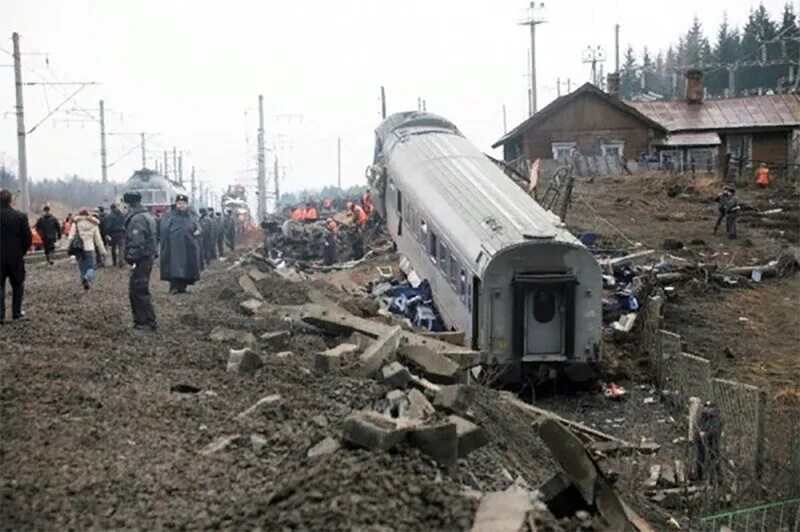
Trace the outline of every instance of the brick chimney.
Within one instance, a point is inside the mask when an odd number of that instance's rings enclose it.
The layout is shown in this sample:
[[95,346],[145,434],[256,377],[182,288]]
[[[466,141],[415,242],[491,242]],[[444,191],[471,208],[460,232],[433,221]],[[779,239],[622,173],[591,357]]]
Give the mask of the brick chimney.
[[686,99],[688,103],[699,104],[703,103],[704,92],[703,79],[703,72],[697,69],[691,69],[686,71]]
[[616,98],[621,98],[621,93],[620,74],[617,72],[612,72],[607,75],[607,90],[608,94]]

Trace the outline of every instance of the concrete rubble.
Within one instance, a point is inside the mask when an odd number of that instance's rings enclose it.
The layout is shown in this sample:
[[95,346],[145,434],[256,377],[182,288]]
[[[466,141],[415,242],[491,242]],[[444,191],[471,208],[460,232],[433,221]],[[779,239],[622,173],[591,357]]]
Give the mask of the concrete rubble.
[[309,449],[307,452],[307,458],[315,458],[334,453],[341,449],[341,445],[339,441],[331,437],[328,437],[323,440]]
[[392,448],[404,440],[408,431],[408,426],[404,425],[401,421],[373,411],[362,411],[348,415],[343,424],[343,440],[352,445],[372,450],[386,451]]
[[255,283],[251,277],[246,274],[242,274],[238,279],[238,283],[240,287],[249,297],[263,301],[264,297],[258,289]]
[[395,361],[381,368],[381,372],[382,380],[389,385],[396,388],[405,388],[411,380],[411,376],[407,368],[398,362]]
[[484,494],[479,505],[472,528],[472,532],[518,532],[524,530],[527,522],[528,513],[533,510],[533,506],[526,492],[519,490],[488,493]]
[[227,373],[235,373],[244,374],[251,373],[263,366],[263,362],[259,356],[250,348],[239,349],[241,350],[230,349],[226,369]]
[[264,307],[263,301],[254,298],[252,299],[248,299],[240,303],[240,308],[245,315],[252,316],[256,315],[259,310]]
[[230,342],[241,345],[251,346],[256,343],[256,338],[251,332],[247,331],[230,329],[225,327],[218,326],[213,328],[209,336],[210,339],[215,342]]
[[347,343],[342,343],[335,347],[315,354],[314,361],[314,369],[316,373],[323,374],[338,370],[342,364],[342,359],[347,356],[355,354],[358,350],[358,345]]

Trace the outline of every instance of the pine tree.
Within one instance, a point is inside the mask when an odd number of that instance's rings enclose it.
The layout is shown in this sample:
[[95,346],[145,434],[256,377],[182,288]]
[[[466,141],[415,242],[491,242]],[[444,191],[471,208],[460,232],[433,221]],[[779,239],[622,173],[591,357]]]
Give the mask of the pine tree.
[[665,60],[663,52],[659,51],[655,58],[654,68],[657,73],[663,74],[665,69]]
[[798,20],[792,2],[787,2],[784,7],[781,26],[779,32],[782,37],[795,37],[800,35],[800,25],[798,25]]
[[653,70],[654,66],[653,61],[648,50],[647,46],[644,46],[642,54],[642,69],[645,71],[649,71]]
[[717,41],[714,47],[713,54],[714,61],[725,64],[729,64],[734,62],[739,58],[740,50],[740,36],[737,28],[731,28],[728,23],[727,14],[725,14],[722,22],[717,33]]
[[703,34],[702,26],[697,16],[695,15],[692,26],[687,33],[684,39],[684,48],[683,65],[700,65],[710,60],[710,46]]
[[769,14],[762,3],[755,10],[751,10],[748,21],[744,27],[741,44],[742,52],[744,59],[753,59],[758,52],[760,48],[761,43],[775,38],[777,31],[775,22],[771,20]]
[[640,92],[640,81],[639,68],[633,48],[629,45],[625,53],[624,62],[621,69],[620,77],[621,91],[624,99],[628,99]]

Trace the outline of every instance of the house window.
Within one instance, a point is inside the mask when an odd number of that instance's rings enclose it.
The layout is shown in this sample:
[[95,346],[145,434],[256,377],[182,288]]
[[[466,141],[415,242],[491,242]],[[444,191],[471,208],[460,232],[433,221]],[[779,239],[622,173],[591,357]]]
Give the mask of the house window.
[[752,135],[728,135],[726,139],[726,152],[731,155],[735,163],[742,161],[744,167],[752,167]]
[[622,157],[624,153],[624,141],[605,141],[601,143],[601,154],[605,157],[613,157],[618,159]]
[[716,149],[712,148],[694,148],[687,150],[687,164],[691,170],[698,172],[705,172],[712,173],[716,165],[715,157],[716,153]]
[[553,158],[559,160],[564,160],[569,159],[572,152],[576,147],[576,142],[553,142],[551,145],[552,150]]

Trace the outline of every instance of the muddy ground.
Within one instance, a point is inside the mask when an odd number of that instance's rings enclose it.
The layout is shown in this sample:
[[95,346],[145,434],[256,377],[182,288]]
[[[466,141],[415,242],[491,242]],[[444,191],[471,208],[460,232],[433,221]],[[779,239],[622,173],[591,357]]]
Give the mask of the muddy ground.
[[[103,268],[88,293],[79,288],[75,266],[67,259],[51,267],[41,264],[29,267],[26,301],[27,320],[0,329],[0,472],[0,521],[4,529],[208,528],[286,529],[469,530],[478,504],[465,490],[504,490],[516,482],[534,489],[559,469],[538,437],[531,420],[502,405],[493,393],[482,399],[474,415],[491,437],[491,443],[462,460],[453,474],[407,445],[384,454],[346,448],[327,456],[307,458],[307,450],[327,437],[340,438],[343,418],[354,410],[372,407],[388,390],[376,381],[342,374],[319,376],[313,373],[313,353],[342,341],[287,322],[279,311],[256,318],[243,315],[238,306],[244,298],[235,280],[244,270],[227,271],[232,261],[214,263],[187,295],[170,296],[154,270],[152,284],[160,329],[154,334],[132,331],[127,301],[127,270]],[[618,484],[629,503],[651,522],[662,525],[670,515],[638,494],[640,482],[652,460],[668,460],[679,428],[663,405],[642,405],[650,390],[636,388],[628,404],[608,401],[595,391],[576,397],[550,400],[543,405],[619,436],[637,440],[644,435],[663,445],[661,457],[608,458],[601,466],[620,477]],[[256,334],[291,329],[287,342],[256,346],[266,364],[250,376],[225,373],[228,346],[210,341],[209,332],[216,326],[246,329]],[[272,275],[259,286],[270,305],[304,304],[311,286],[326,282],[324,276],[311,283],[291,284]],[[239,420],[235,416],[266,395],[279,394],[280,399]],[[206,456],[198,452],[220,437],[242,435],[226,448]],[[355,270],[348,280],[368,278],[376,265],[370,262]],[[251,434],[265,438],[262,445],[253,447]],[[343,275],[333,274],[333,285],[341,286]]]

